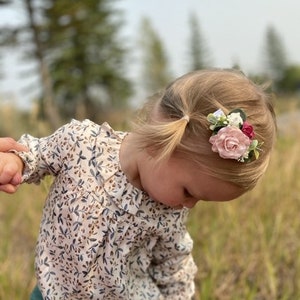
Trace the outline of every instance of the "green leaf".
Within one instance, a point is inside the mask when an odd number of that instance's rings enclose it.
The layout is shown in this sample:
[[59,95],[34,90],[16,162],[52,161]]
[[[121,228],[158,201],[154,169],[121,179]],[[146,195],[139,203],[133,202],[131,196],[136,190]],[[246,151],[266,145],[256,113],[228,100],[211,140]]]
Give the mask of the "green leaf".
[[212,113],[208,114],[207,118],[208,122],[212,124],[216,124],[217,122],[217,118],[213,115],[215,114]]

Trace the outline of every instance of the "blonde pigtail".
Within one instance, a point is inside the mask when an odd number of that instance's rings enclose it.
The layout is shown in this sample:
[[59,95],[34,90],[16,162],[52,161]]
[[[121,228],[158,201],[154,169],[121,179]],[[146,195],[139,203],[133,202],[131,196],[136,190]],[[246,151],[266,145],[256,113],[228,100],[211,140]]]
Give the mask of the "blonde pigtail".
[[183,137],[186,130],[187,125],[189,121],[189,116],[185,116],[180,119],[173,121],[154,124],[148,128],[148,133],[147,135],[149,139],[155,152],[155,157],[158,162],[168,159],[172,154],[180,143]]

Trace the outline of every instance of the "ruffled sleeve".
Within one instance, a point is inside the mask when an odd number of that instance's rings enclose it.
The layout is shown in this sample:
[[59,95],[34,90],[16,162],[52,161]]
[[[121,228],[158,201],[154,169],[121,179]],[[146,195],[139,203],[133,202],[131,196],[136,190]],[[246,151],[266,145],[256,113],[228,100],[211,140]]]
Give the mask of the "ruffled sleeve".
[[[41,180],[41,179],[47,175],[57,176],[61,171],[68,167],[65,163],[66,158],[71,155],[73,155],[72,159],[78,162],[81,158],[80,147],[78,147],[79,139],[82,144],[87,137],[87,134],[85,133],[85,129],[92,124],[89,120],[85,120],[82,122],[76,120],[72,120],[71,122],[61,127],[49,136],[41,138],[37,138],[27,134],[23,135],[20,139],[19,142],[27,146],[31,150],[28,152],[23,152],[17,153],[22,159],[24,161],[25,167],[23,174],[23,181],[29,183],[34,183],[38,184]],[[95,126],[95,131],[100,129]]]

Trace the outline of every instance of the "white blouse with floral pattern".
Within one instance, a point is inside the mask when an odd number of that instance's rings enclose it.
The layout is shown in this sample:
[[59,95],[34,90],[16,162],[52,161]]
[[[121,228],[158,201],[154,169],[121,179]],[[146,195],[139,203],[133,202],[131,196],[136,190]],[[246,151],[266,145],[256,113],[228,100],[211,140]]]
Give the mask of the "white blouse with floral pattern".
[[119,159],[119,151],[121,143],[126,133],[114,130],[106,123],[98,125],[88,120],[80,121],[72,120],[48,137],[35,138],[27,134],[22,136],[20,141],[29,147],[31,151],[18,153],[25,163],[23,181],[29,183],[39,183],[44,176],[52,174],[55,178],[45,203],[36,250],[36,273],[39,287],[44,299],[81,299],[131,300],[155,299],[189,300],[194,293],[194,277],[196,269],[191,253],[192,241],[184,226],[188,209],[175,210],[154,201],[144,192],[131,185],[121,169]]

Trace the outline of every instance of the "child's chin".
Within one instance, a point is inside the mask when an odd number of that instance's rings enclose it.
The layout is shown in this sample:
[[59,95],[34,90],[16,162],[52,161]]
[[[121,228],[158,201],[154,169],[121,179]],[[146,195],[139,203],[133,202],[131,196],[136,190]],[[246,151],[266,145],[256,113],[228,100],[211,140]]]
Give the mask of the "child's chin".
[[179,209],[177,210],[182,209],[185,207],[182,205],[178,205],[176,206],[172,206],[173,209]]

